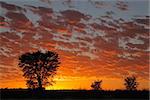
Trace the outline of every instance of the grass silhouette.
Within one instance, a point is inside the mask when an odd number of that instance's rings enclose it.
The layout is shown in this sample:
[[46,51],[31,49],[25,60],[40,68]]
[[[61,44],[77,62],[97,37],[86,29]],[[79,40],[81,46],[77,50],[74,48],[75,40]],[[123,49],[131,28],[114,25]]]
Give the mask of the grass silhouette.
[[115,98],[138,99],[144,99],[148,100],[149,98],[149,91],[147,90],[130,91],[122,90],[113,90],[115,91],[109,90],[100,90],[102,91],[96,90],[45,90],[41,92],[41,91],[39,92],[38,90],[22,89],[0,89],[1,95],[1,99],[10,99],[8,98],[21,99],[25,98],[28,99],[45,99],[49,98],[58,99],[66,99],[64,98],[73,99],[87,99],[91,98],[96,99],[104,99],[102,98],[110,99]]

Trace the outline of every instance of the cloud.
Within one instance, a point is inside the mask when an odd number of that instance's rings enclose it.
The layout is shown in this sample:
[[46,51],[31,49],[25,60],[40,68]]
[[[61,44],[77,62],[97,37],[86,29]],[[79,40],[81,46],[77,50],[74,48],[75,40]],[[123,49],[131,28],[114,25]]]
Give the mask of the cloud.
[[100,1],[94,0],[96,1],[88,0],[89,2],[97,8],[105,8],[110,6],[109,3],[108,3],[104,1]]
[[116,7],[121,10],[124,11],[128,10],[128,5],[127,4],[129,3],[119,0],[118,0],[116,4]]

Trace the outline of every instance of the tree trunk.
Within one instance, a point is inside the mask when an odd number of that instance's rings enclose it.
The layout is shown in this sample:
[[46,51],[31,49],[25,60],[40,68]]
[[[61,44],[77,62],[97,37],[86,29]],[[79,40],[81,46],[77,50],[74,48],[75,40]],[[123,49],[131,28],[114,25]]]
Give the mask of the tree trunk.
[[38,74],[38,83],[39,87],[38,87],[41,91],[43,89],[42,86],[42,82],[40,76]]

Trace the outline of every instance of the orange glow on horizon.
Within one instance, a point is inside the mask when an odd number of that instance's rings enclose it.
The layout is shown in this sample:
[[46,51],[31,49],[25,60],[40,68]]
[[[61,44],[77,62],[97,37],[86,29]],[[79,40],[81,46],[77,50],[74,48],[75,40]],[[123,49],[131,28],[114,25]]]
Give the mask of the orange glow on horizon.
[[[102,80],[102,82],[101,86],[103,90],[112,90],[121,89],[125,89],[124,84],[123,86],[124,82],[122,79],[110,78],[104,78],[88,77],[68,77],[70,76],[63,78],[55,78],[55,83],[51,86],[45,86],[46,90],[66,90],[70,89],[69,90],[73,89],[80,90],[90,90],[91,88],[90,86],[93,81],[98,79],[101,80]],[[0,83],[0,88],[27,88],[26,86],[26,82],[22,80],[23,81],[13,81],[13,80],[10,82],[8,82],[4,84]],[[138,88],[140,90],[146,89],[149,90],[149,84],[148,86],[149,81],[145,80],[138,80],[138,81],[140,84]]]

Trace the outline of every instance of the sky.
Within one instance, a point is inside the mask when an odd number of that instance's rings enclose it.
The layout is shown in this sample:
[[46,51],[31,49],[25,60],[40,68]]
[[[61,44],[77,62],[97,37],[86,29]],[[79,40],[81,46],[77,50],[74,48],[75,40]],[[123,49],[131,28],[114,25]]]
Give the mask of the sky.
[[149,84],[150,80],[149,75],[149,54],[150,50],[149,43],[149,21],[150,17],[148,9],[149,7],[149,0],[60,0],[0,0],[0,60],[0,88],[26,88],[26,79],[22,76],[23,74],[21,70],[18,66],[18,57],[22,54],[29,52],[33,52],[39,50],[44,51],[48,50],[57,52],[59,55],[61,63],[54,78],[55,82],[52,86],[47,86],[46,89],[91,89],[90,87],[91,83],[95,80],[103,80],[102,84],[102,88],[108,90],[121,89],[125,89],[124,82],[124,78],[132,75],[136,76],[139,83],[138,89],[149,89]]

